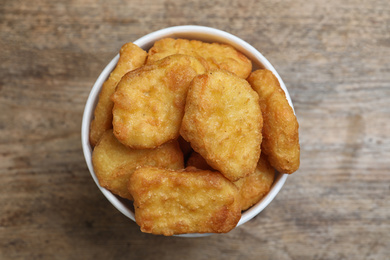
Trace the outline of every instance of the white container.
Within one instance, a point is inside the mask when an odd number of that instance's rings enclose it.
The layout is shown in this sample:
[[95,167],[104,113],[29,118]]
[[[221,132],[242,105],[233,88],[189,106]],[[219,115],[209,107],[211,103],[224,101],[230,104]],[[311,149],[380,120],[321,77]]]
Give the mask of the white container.
[[[220,30],[208,27],[187,25],[188,26],[179,26],[171,27],[156,31],[140,38],[133,43],[147,51],[158,40],[169,37],[174,38],[181,38],[205,41],[206,42],[216,42],[228,44],[232,46],[245,55],[252,61],[253,66],[253,70],[263,68],[270,70],[278,79],[281,86],[285,93],[291,107],[293,108],[292,102],[286,87],[282,80],[274,68],[266,58],[258,51],[246,42],[235,36]],[[92,148],[89,142],[89,134],[90,124],[93,118],[93,113],[98,100],[98,96],[101,90],[102,85],[116,65],[119,58],[119,53],[111,61],[102,72],[95,83],[91,91],[86,104],[83,116],[81,133],[82,145],[85,158],[88,168],[97,186],[114,207],[116,208],[131,220],[135,221],[135,217],[131,202],[120,198],[104,188],[100,186],[92,165]],[[275,197],[281,189],[289,175],[277,173],[273,184],[268,194],[260,201],[244,212],[237,226],[239,226],[249,221],[263,210]],[[185,234],[178,236],[187,237],[196,237],[209,235],[211,234]]]

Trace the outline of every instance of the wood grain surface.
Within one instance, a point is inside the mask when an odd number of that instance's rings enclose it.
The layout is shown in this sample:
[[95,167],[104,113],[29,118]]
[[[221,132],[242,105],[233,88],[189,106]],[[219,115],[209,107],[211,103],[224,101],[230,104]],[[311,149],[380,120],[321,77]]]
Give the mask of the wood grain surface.
[[[390,5],[389,0],[329,0],[245,1],[185,0],[105,1],[101,0],[55,1],[0,0],[0,259],[282,259],[390,259]],[[90,176],[82,153],[80,132],[83,109],[90,90],[101,71],[116,54],[122,44],[164,27],[185,24],[204,25],[224,30],[244,39],[265,55],[282,77],[291,95],[300,125],[301,169],[292,175],[274,201],[253,220],[227,234],[198,238],[160,237],[141,233],[138,226],[115,209],[100,192]]]

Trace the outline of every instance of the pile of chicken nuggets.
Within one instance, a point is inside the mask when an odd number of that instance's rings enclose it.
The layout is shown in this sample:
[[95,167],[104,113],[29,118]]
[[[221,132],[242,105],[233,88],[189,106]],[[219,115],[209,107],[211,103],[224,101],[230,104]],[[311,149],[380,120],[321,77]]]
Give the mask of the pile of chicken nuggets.
[[101,186],[121,197],[133,201],[136,222],[143,232],[168,236],[187,233],[226,233],[233,229],[241,218],[241,213],[260,201],[269,191],[274,181],[276,171],[291,174],[299,168],[300,152],[297,120],[277,79],[270,70],[262,69],[252,71],[252,63],[247,57],[231,46],[219,43],[210,43],[194,40],[166,38],[157,41],[147,52],[133,43],[123,44],[117,65],[103,85],[99,96],[90,130],[90,142],[93,147],[92,161],[95,173]]

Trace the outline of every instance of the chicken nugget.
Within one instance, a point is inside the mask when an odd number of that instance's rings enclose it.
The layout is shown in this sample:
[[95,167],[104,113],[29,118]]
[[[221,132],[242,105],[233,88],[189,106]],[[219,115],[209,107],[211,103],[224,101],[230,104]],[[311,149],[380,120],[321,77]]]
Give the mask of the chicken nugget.
[[237,224],[241,216],[241,207],[238,200],[238,188],[218,172],[197,170],[194,168],[178,171],[164,169],[153,167],[141,167],[134,172],[130,178],[129,186],[129,190],[134,199],[135,218],[137,223],[143,232],[168,236],[177,234],[192,233],[226,233],[233,229]]
[[132,198],[128,190],[128,183],[130,175],[132,174],[137,167],[146,165],[151,166],[155,166],[174,169],[182,169],[184,165],[183,158],[178,142],[175,140],[171,142],[154,149],[141,150],[137,150],[126,147],[117,140],[110,129],[105,132],[93,151],[92,157],[92,161],[95,173],[101,186],[122,197],[132,200]]
[[259,95],[261,108],[264,121],[263,132],[262,152],[266,154],[270,163],[278,172],[291,174],[299,168],[300,160],[300,154],[299,135],[298,131],[299,125],[296,117],[292,108],[289,104],[285,94],[280,85],[278,80],[271,71],[263,69],[254,71],[249,77],[248,81]]
[[148,55],[147,63],[151,63],[173,54],[187,54],[199,58],[207,69],[213,70],[218,69],[224,69],[229,71],[244,79],[246,79],[252,70],[252,62],[244,55],[231,46],[226,44],[216,43],[208,43],[196,40],[195,40],[164,38],[154,43],[153,47],[149,50]]
[[260,156],[260,146],[262,138],[261,130],[263,121],[260,109],[258,96],[246,80],[240,78],[233,74],[223,70],[217,70],[195,77],[190,86],[187,97],[184,116],[180,132],[184,139],[190,142],[193,149],[204,157],[209,165],[220,172],[231,181],[235,181],[254,172]]
[[95,146],[105,131],[112,128],[112,113],[113,103],[110,98],[114,92],[117,84],[120,80],[126,73],[139,67],[145,64],[147,53],[136,45],[132,43],[126,43],[121,47],[120,52],[120,56],[117,64],[115,68],[111,73],[108,79],[103,83],[101,91],[99,95],[99,99],[94,112],[94,118],[91,123],[90,130],[90,142],[92,146]]
[[[247,176],[240,179],[233,183],[239,188],[239,198],[241,206],[242,211],[246,210],[261,200],[269,191],[274,181],[275,174],[275,170],[268,162],[265,158],[265,156],[261,155],[256,168],[255,171]],[[211,170],[213,171],[212,167],[208,165],[206,161],[199,153],[193,152],[187,161],[186,166],[189,167],[194,167],[198,169],[205,170]]]
[[239,188],[239,195],[241,207],[241,210],[245,210],[249,208],[253,205],[260,201],[269,191],[274,181],[275,174],[275,170],[268,162],[263,155],[260,158],[254,173],[251,174],[233,183]]
[[115,92],[112,97],[114,103],[113,112],[113,127],[116,138],[122,143],[132,148],[142,149],[145,148],[154,148],[170,140],[177,138],[179,135],[180,124],[183,116],[186,97],[189,85],[192,79],[197,75],[205,72],[204,66],[195,58],[191,56],[177,54],[162,59],[153,64],[144,66],[125,75],[119,83]]

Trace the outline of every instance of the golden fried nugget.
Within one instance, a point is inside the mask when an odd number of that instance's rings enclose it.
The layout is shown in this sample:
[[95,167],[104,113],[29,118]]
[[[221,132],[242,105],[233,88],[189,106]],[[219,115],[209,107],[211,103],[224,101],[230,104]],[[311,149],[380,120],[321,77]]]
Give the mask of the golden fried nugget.
[[170,56],[150,65],[146,65],[125,75],[119,83],[115,92],[112,97],[114,103],[113,114],[113,125],[114,133],[118,140],[129,147],[139,149],[156,147],[179,136],[180,124],[183,116],[186,97],[189,85],[192,79],[197,75],[205,72],[204,66],[195,58],[191,56],[178,54]]
[[120,50],[120,56],[117,64],[115,68],[111,73],[108,79],[104,83],[102,87],[101,91],[99,95],[99,99],[94,112],[94,118],[91,123],[90,132],[90,142],[92,146],[95,146],[105,131],[112,128],[112,113],[113,103],[110,98],[114,92],[117,84],[120,80],[126,73],[139,67],[143,65],[146,61],[147,53],[135,44],[131,43],[125,43]]
[[226,233],[233,229],[237,224],[241,216],[241,206],[238,200],[238,188],[218,172],[197,170],[194,168],[178,171],[164,169],[153,167],[141,167],[134,172],[130,178],[129,186],[129,190],[134,199],[135,217],[137,223],[141,228],[142,232],[157,234],[161,234],[167,236],[178,234],[191,233]]
[[110,129],[105,132],[93,151],[92,157],[92,161],[95,173],[101,186],[124,198],[131,199],[132,198],[128,190],[128,183],[130,175],[132,174],[137,167],[146,165],[174,169],[182,169],[184,165],[182,153],[176,140],[154,149],[141,150],[137,150],[126,147],[117,140]]
[[217,70],[195,77],[190,86],[187,97],[184,116],[180,132],[184,139],[190,142],[193,149],[204,157],[209,165],[220,172],[231,181],[235,181],[249,174],[254,172],[260,156],[260,146],[262,138],[261,132],[262,126],[262,117],[260,109],[258,96],[246,80],[240,78],[229,72],[222,70]]
[[215,70],[216,69],[224,69],[233,73],[242,78],[246,79],[252,70],[252,63],[246,56],[239,52],[230,45],[218,43],[210,43],[194,40],[180,39],[164,38],[154,43],[153,47],[149,50],[147,62],[148,64],[156,61],[173,54],[187,54],[199,58],[207,69]]
[[[245,210],[249,208],[253,205],[260,201],[269,191],[273,183],[275,175],[275,170],[268,162],[265,158],[265,156],[261,155],[256,168],[255,171],[247,176],[240,179],[234,183],[239,189],[239,197],[241,206],[241,210]],[[213,171],[212,167],[208,165],[206,161],[199,153],[193,152],[187,161],[186,166],[189,167],[194,167],[198,169],[205,170],[211,170]]]
[[275,174],[275,170],[268,162],[265,158],[265,156],[261,156],[258,163],[254,173],[251,174],[233,183],[239,188],[239,193],[241,208],[241,210],[245,210],[249,208],[253,205],[260,201],[269,191],[274,181]]
[[299,168],[300,160],[300,154],[299,135],[298,131],[299,125],[293,110],[289,104],[284,92],[280,86],[278,80],[270,70],[261,69],[253,72],[248,79],[254,90],[258,93],[260,100],[260,104],[264,120],[262,150],[266,155],[271,165],[280,172],[290,174],[294,172]]

